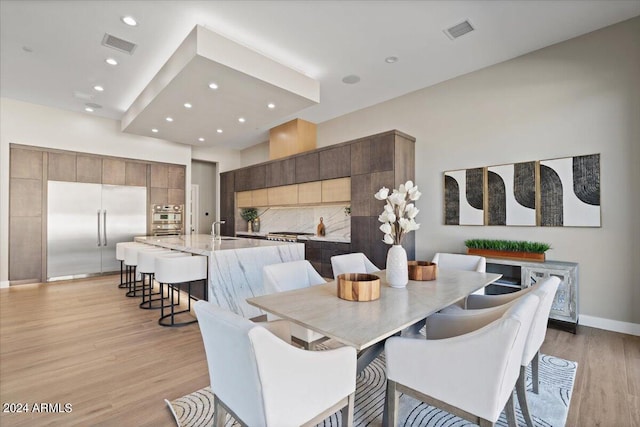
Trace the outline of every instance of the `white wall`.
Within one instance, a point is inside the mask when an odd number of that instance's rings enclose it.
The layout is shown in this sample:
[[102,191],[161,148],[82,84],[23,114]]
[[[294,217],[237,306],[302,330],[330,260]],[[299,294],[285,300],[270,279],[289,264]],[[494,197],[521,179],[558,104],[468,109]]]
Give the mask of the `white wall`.
[[259,163],[269,160],[269,140],[264,142],[260,143],[242,150],[240,153],[241,157],[241,161],[242,167]]
[[[8,244],[9,162],[9,147],[11,143],[97,154],[186,165],[186,189],[191,187],[191,166],[192,150],[190,146],[170,142],[158,139],[134,135],[121,132],[119,121],[96,117],[86,113],[79,113],[46,107],[1,97],[0,102],[0,285],[8,285]],[[197,147],[192,156],[198,155],[201,160],[218,162],[221,170],[235,169],[240,166],[240,151]],[[190,192],[186,191],[186,209],[190,204]],[[189,218],[188,211],[184,217]]]
[[[419,259],[429,260],[435,251],[464,252],[464,239],[477,237],[543,241],[550,242],[554,248],[547,253],[548,259],[579,262],[580,280],[580,313],[588,316],[638,324],[640,320],[640,276],[637,272],[640,259],[640,221],[637,216],[640,211],[640,172],[640,25],[640,18],[636,18],[535,52],[320,124],[318,128],[318,146],[325,146],[396,128],[416,137],[416,180],[423,195],[418,203],[421,228],[416,235],[416,252]],[[576,155],[601,153],[602,228],[481,227],[443,226],[443,171]]]

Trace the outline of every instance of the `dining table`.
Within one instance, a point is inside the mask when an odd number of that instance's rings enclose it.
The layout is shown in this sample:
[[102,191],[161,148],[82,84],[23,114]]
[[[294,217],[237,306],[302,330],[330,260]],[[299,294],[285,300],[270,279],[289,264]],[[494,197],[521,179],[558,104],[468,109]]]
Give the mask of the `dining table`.
[[386,280],[386,274],[384,270],[372,273],[380,278],[380,298],[372,301],[353,301],[341,299],[337,296],[337,280],[309,287],[248,298],[247,303],[267,312],[333,339],[345,345],[354,347],[358,352],[358,374],[384,350],[384,343],[387,338],[399,334],[404,330],[413,330],[413,334],[417,333],[415,326],[432,314],[461,300],[470,294],[499,279],[501,274],[454,270],[439,270],[434,280],[424,281],[409,280],[405,288],[390,287]]

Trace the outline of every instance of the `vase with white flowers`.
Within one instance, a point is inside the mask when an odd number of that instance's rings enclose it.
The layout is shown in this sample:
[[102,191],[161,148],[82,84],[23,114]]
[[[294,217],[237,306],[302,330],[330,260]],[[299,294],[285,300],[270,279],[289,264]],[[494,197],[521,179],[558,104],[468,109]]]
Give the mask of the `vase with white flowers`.
[[404,288],[408,282],[408,271],[406,250],[401,246],[403,237],[409,232],[419,229],[419,224],[414,220],[419,211],[413,203],[421,196],[417,186],[410,180],[396,188],[389,194],[389,188],[383,187],[373,196],[378,200],[386,201],[383,212],[379,215],[378,219],[382,224],[379,228],[384,234],[383,242],[392,246],[387,253],[386,275],[387,281],[391,287]]

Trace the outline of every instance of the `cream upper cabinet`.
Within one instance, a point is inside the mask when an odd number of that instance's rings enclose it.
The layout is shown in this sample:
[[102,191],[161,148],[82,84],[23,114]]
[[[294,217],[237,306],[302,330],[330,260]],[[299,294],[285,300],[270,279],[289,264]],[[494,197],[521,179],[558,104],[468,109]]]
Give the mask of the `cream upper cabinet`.
[[252,207],[260,207],[269,206],[268,195],[268,189],[261,189],[257,190],[251,190],[251,199]]
[[244,191],[240,192],[236,192],[236,203],[238,208],[252,207],[252,196],[251,191]]
[[347,177],[348,178],[341,178],[321,181],[322,203],[338,202],[351,201],[351,196],[350,190],[351,188],[351,178]]
[[268,196],[269,206],[276,206],[293,205],[298,204],[298,184],[284,186],[268,188]]
[[322,199],[322,186],[320,181],[298,184],[298,204],[306,204],[321,203]]

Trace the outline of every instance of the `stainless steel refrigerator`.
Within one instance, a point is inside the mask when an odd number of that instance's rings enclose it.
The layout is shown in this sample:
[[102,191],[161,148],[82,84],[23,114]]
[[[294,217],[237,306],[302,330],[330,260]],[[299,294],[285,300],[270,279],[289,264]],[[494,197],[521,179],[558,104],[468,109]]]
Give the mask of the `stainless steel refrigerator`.
[[47,227],[47,280],[63,278],[80,277],[94,274],[119,271],[120,265],[115,253],[116,243],[124,241],[132,241],[133,237],[146,234],[146,217],[147,195],[146,187],[126,186],[69,182],[49,181],[47,201],[48,206]]

